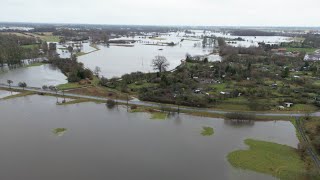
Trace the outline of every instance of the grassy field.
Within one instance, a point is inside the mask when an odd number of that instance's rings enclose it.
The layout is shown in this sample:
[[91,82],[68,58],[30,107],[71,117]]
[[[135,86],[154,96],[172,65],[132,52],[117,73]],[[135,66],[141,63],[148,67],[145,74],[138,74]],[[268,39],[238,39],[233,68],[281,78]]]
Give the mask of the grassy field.
[[248,170],[252,170],[258,172],[268,174],[281,179],[286,179],[290,180],[295,179],[304,179],[306,176],[305,163],[301,159],[297,152],[294,148],[284,145],[268,142],[250,139],[245,140],[245,142],[250,148],[249,150],[240,150],[232,152],[227,156],[229,162],[235,167]]
[[287,48],[286,47],[287,51],[292,52],[296,52],[294,51],[301,52],[312,53],[317,49],[313,48]]
[[49,42],[59,42],[60,40],[59,36],[55,36],[51,33],[53,32],[46,32],[42,33],[27,33],[28,35],[40,38],[41,40]]
[[33,44],[29,45],[23,45],[20,47],[27,49],[39,48],[38,47],[40,46],[37,44]]
[[51,33],[53,32],[44,32],[43,34],[37,33],[23,33],[25,34],[19,33],[9,33],[5,32],[0,34],[10,34],[20,36],[27,37],[31,38],[29,37],[37,37],[44,41],[51,42],[59,42],[60,40],[59,36],[55,36]]
[[228,110],[241,111],[250,111],[250,109],[246,104],[242,104],[226,103],[223,103],[219,104],[215,106],[214,105],[214,109]]
[[64,84],[61,84],[56,87],[60,90],[65,90],[79,88],[83,87],[83,85],[81,85],[78,83],[68,83]]
[[21,34],[23,33],[13,32],[0,32],[0,34],[7,35],[13,35],[25,37],[31,37],[29,35]]
[[296,111],[305,112],[313,112],[318,110],[319,109],[315,106],[310,104],[297,104],[295,105],[291,108],[288,110],[293,111],[298,112]]

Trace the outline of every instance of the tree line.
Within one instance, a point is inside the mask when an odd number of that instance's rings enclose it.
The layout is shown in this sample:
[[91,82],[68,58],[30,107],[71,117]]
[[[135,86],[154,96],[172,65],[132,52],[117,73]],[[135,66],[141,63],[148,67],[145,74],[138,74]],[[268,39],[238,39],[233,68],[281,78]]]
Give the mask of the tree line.
[[38,43],[36,39],[10,34],[0,34],[0,66],[2,66],[6,64],[10,67],[14,66],[21,65],[23,59],[28,59],[35,58],[39,56],[39,47],[35,46],[31,48],[25,48],[22,46],[26,45],[30,45]]

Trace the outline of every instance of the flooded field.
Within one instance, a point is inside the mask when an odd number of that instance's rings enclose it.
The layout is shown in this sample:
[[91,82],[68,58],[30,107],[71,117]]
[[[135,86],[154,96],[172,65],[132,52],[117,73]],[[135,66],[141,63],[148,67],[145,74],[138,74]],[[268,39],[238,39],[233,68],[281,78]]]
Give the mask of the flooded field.
[[[185,115],[173,115],[164,120],[150,120],[150,114],[142,113],[128,113],[125,108],[108,109],[104,104],[86,103],[64,106],[56,106],[56,98],[33,95],[0,102],[0,111],[2,115],[0,123],[0,142],[1,148],[0,179],[13,179],[17,180],[34,179],[59,179],[64,180],[75,179],[79,180],[98,179],[122,179],[157,180],[170,179],[174,180],[215,179],[265,180],[274,178],[270,176],[249,171],[235,169],[228,162],[226,157],[229,152],[241,148],[246,148],[242,140],[249,138],[274,142],[296,147],[298,142],[293,125],[289,122],[282,121],[260,122],[241,122],[227,121],[222,119],[204,118]],[[214,136],[202,136],[201,131],[203,126],[214,127]]]
[[[101,68],[101,75],[108,78],[115,77],[119,77],[125,74],[138,71],[145,72],[154,72],[153,68],[151,64],[153,58],[158,55],[166,57],[170,64],[169,70],[171,70],[178,66],[188,53],[193,56],[207,56],[209,61],[219,61],[222,59],[218,54],[214,53],[218,48],[214,44],[204,47],[202,45],[202,40],[204,36],[213,36],[231,38],[238,38],[238,36],[232,36],[229,34],[206,32],[198,30],[191,34],[187,34],[184,32],[174,32],[162,34],[156,36],[152,33],[145,36],[127,37],[123,37],[112,39],[113,40],[135,40],[135,43],[123,45],[124,44],[110,44],[110,46],[99,45],[98,48],[101,50],[96,51],[96,48],[92,47],[89,42],[80,43],[83,45],[79,49],[84,55],[78,57],[78,61],[83,63],[88,68],[94,70],[96,66]],[[40,87],[45,84],[48,85],[56,85],[66,83],[66,77],[58,70],[48,65],[17,69],[8,71],[4,70],[0,70],[0,83],[5,83],[9,79],[13,80],[15,85],[20,81],[24,81],[30,86]],[[229,45],[238,46],[257,46],[258,42],[277,43],[289,41],[289,37],[271,36],[259,36],[255,37],[247,36],[239,36],[246,41],[234,41],[237,43]],[[70,53],[67,49],[71,42],[69,44],[61,45],[57,45],[57,53],[63,58],[70,58]],[[171,43],[171,42],[175,43],[175,46],[169,46],[163,44],[167,43]]]
[[[138,71],[145,72],[152,72],[154,71],[151,65],[152,59],[158,55],[166,57],[170,64],[169,71],[181,64],[181,60],[185,59],[187,53],[193,56],[202,55],[207,55],[213,52],[214,47],[210,47],[202,48],[202,39],[192,39],[181,41],[184,38],[176,33],[159,36],[155,39],[150,39],[150,37],[140,37],[118,38],[112,40],[134,40],[138,42],[129,45],[111,44],[109,47],[105,46],[99,46],[100,50],[96,52],[79,57],[78,60],[84,64],[87,68],[94,69],[97,65],[102,69],[101,75],[110,78],[116,76],[120,76],[124,74]],[[178,45],[172,46],[160,45],[166,43],[170,43],[173,42]],[[220,56],[209,59],[212,61],[220,60]]]
[[0,90],[0,99],[13,95],[16,95],[20,93],[17,92],[12,92],[8,91]]
[[6,69],[0,69],[0,83],[6,84],[8,79],[13,81],[13,85],[18,85],[19,82],[26,82],[28,86],[37,87],[41,87],[44,85],[57,85],[67,83],[67,77],[58,69],[49,64],[44,65],[31,67],[24,68],[26,67],[24,67],[10,70]]

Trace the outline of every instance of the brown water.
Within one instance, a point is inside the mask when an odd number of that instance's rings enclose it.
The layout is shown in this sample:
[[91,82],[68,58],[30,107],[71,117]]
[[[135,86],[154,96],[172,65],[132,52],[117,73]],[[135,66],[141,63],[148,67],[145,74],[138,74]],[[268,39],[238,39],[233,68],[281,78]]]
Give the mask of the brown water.
[[[100,180],[104,179],[117,180],[184,180],[241,179],[245,180],[256,179],[275,179],[270,176],[249,171],[235,169],[229,164],[226,158],[227,154],[235,149],[244,148],[243,139],[252,138],[285,144],[295,147],[298,142],[293,125],[289,122],[280,121],[273,122],[232,123],[223,119],[203,118],[185,115],[171,116],[166,120],[151,120],[149,114],[143,113],[127,113],[125,108],[116,108],[112,110],[107,109],[104,104],[86,103],[64,106],[55,105],[56,99],[52,97],[44,97],[35,95],[0,102],[0,158],[0,179],[9,180],[74,180]],[[214,126],[215,134],[209,137],[200,136],[202,126]],[[52,133],[53,128],[67,128],[67,132],[61,137]]]

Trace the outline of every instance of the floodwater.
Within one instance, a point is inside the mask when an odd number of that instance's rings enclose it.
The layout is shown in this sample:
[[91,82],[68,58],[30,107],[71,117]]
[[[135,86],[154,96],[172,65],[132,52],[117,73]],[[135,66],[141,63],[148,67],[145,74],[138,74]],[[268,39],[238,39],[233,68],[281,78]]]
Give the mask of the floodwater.
[[[96,66],[101,67],[101,75],[108,78],[115,77],[119,77],[127,73],[135,72],[139,71],[144,72],[155,72],[151,64],[155,56],[165,56],[170,64],[168,70],[171,70],[181,64],[181,60],[185,59],[187,53],[193,56],[209,55],[216,47],[210,47],[202,48],[202,39],[190,38],[181,42],[181,40],[185,38],[177,33],[171,33],[169,34],[162,35],[158,38],[164,38],[164,40],[155,40],[148,38],[150,37],[143,38],[139,36],[132,38],[118,38],[114,40],[136,40],[137,42],[129,45],[133,47],[123,47],[125,46],[111,44],[109,47],[105,46],[99,46],[100,50],[96,52],[82,56],[77,59],[87,67],[94,70]],[[167,43],[173,42],[177,44],[176,46],[160,46],[159,44],[168,42]],[[220,60],[220,57],[211,56],[210,61],[216,61]]]
[[20,93],[17,92],[12,92],[8,91],[0,90],[0,99],[13,95],[16,95]]
[[226,41],[229,45],[238,47],[236,46],[248,47],[253,46],[258,47],[258,43],[261,42],[263,42],[267,44],[279,44],[282,42],[288,42],[292,41],[292,38],[281,36],[236,36],[228,34],[217,33],[213,33],[211,34],[217,37],[222,37],[226,38],[235,39],[239,37],[245,40],[243,41],[232,41],[235,42],[234,44],[230,43],[227,42],[229,41]]
[[[173,32],[159,35],[158,39],[150,39],[151,33],[144,37],[140,36],[132,37],[122,37],[113,40],[135,40],[138,42],[128,45],[132,47],[123,47],[125,46],[111,44],[109,47],[100,45],[100,50],[95,52],[95,48],[91,47],[89,42],[82,43],[80,51],[89,54],[78,57],[78,61],[83,63],[88,68],[94,70],[96,66],[100,67],[101,71],[100,75],[108,78],[115,77],[120,77],[125,74],[138,71],[145,72],[153,72],[155,71],[151,65],[152,60],[156,55],[165,56],[170,64],[168,70],[171,70],[178,66],[185,57],[187,53],[193,56],[207,56],[209,61],[221,61],[221,57],[217,54],[212,54],[217,47],[213,44],[204,48],[202,46],[202,37],[214,35],[218,37],[236,38],[239,36],[232,36],[228,34],[205,32],[197,30],[199,31],[193,31],[195,34],[186,34],[183,32]],[[6,73],[0,72],[0,83],[6,83],[7,79],[12,79],[15,85],[24,80],[29,86],[40,87],[43,85],[56,85],[66,83],[66,77],[58,70],[48,65],[43,65],[45,66],[24,68],[11,70]],[[258,42],[277,43],[289,41],[289,37],[269,36],[259,36],[255,37],[247,36],[241,36],[246,41],[238,41],[232,46],[257,46]],[[73,42],[68,42],[69,44],[63,45],[57,44],[57,53],[63,58],[69,58],[70,54],[66,48]],[[169,43],[174,42],[177,46],[158,46],[162,43]]]
[[45,65],[23,68],[19,68],[10,70],[6,69],[0,69],[0,83],[6,84],[8,79],[13,81],[13,85],[18,85],[19,82],[26,82],[28,86],[33,87],[41,87],[44,85],[49,85],[47,86],[54,85],[64,84],[67,83],[67,77],[57,68],[49,64],[45,64]]
[[[218,48],[213,44],[210,46],[202,47],[202,36],[213,36],[230,38],[234,39],[239,37],[228,34],[205,32],[197,30],[199,31],[193,31],[195,34],[187,34],[184,32],[176,32],[161,34],[157,37],[161,39],[150,39],[150,34],[145,37],[140,36],[132,37],[124,37],[113,39],[114,40],[136,40],[137,42],[128,45],[132,47],[127,47],[111,44],[111,47],[99,46],[101,50],[90,54],[79,57],[78,60],[84,64],[87,67],[94,70],[96,66],[101,67],[101,75],[108,78],[115,77],[119,77],[125,74],[138,71],[145,72],[154,72],[151,63],[153,58],[158,55],[165,56],[170,64],[169,71],[180,65],[182,59],[184,59],[187,53],[193,56],[207,56],[210,61],[221,61],[221,57],[217,54],[212,54],[212,52]],[[277,44],[281,42],[285,42],[289,41],[289,37],[273,36],[259,36],[255,37],[251,36],[239,36],[246,41],[235,41],[236,43],[229,45],[236,46],[242,46],[246,47],[253,46],[258,46],[258,42],[273,43]],[[165,43],[169,43],[173,42],[178,45],[172,47],[168,46],[157,46],[160,44]]]
[[[65,44],[61,44],[57,43],[57,52],[61,58],[70,58],[71,55],[69,51],[67,50],[68,46],[72,46],[73,42],[68,42]],[[78,50],[84,53],[88,53],[92,52],[96,50],[95,48],[91,47],[89,42],[85,42],[80,44],[82,45],[78,47],[75,46],[78,44],[74,44],[74,50]]]
[[[0,144],[1,148],[0,179],[6,179],[23,180],[27,179],[38,180],[53,180],[57,179],[64,180],[76,179],[81,180],[99,180],[103,179],[122,180],[132,179],[136,180],[190,180],[199,179],[203,180],[222,179],[253,180],[258,179],[262,180],[275,179],[271,176],[248,171],[235,169],[228,162],[226,157],[229,152],[246,147],[243,143],[244,139],[251,138],[274,142],[296,147],[298,143],[293,125],[289,122],[280,121],[266,122],[255,122],[241,123],[226,121],[222,119],[204,118],[185,115],[171,116],[166,120],[151,120],[149,114],[143,113],[128,113],[125,108],[120,107],[109,110],[104,104],[86,103],[64,106],[56,106],[56,98],[34,95],[4,101],[0,101]],[[212,126],[215,132],[213,136],[205,137],[200,134],[203,126]],[[58,136],[51,132],[56,128],[64,128],[68,130],[62,136]]]

